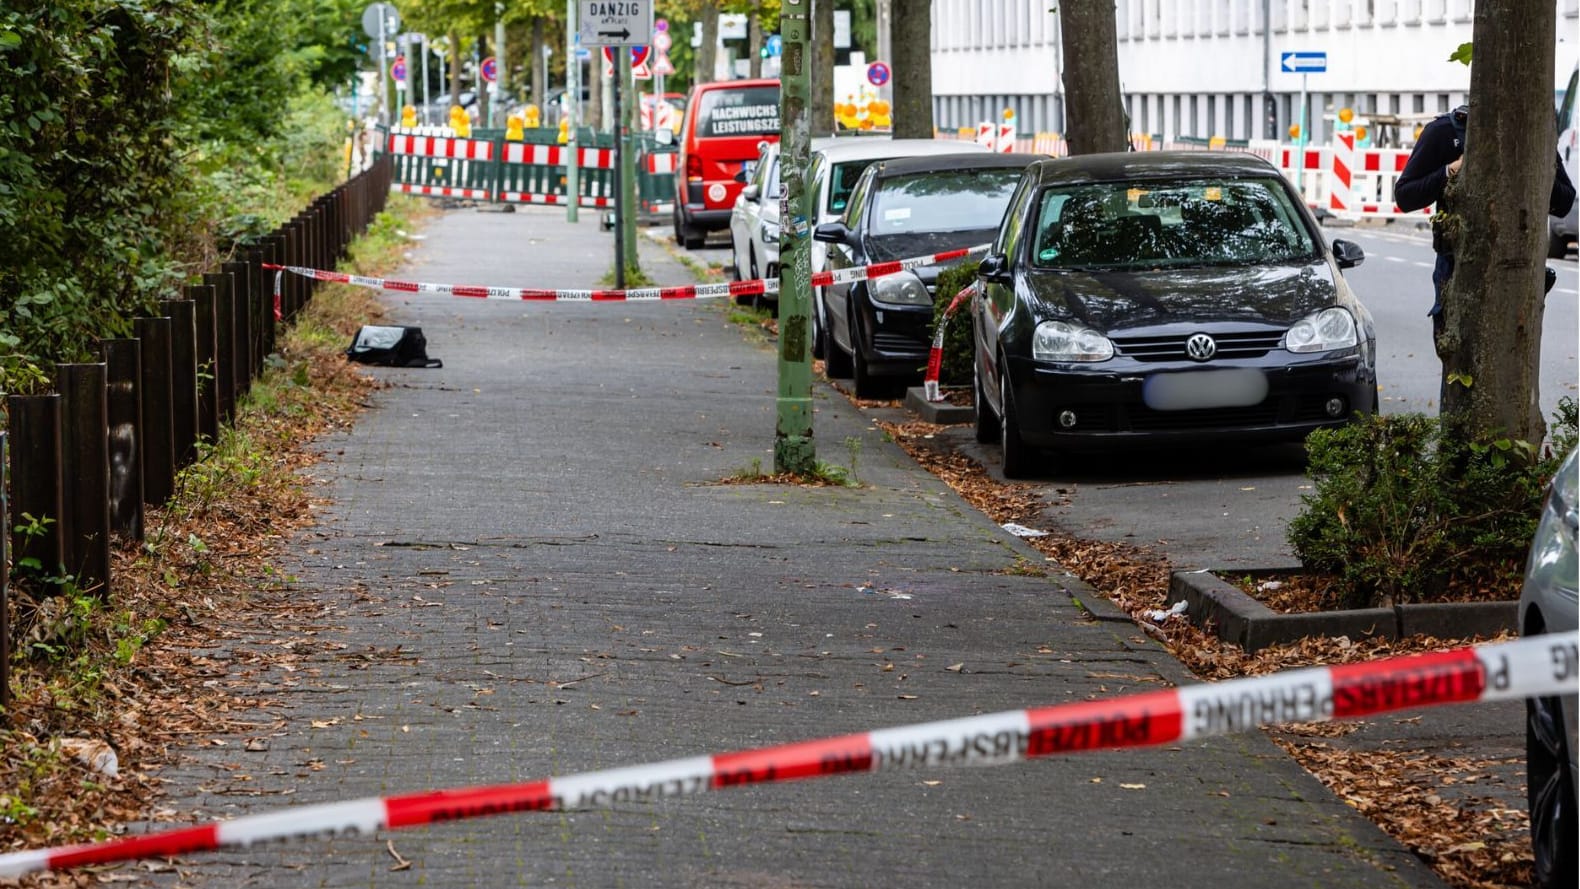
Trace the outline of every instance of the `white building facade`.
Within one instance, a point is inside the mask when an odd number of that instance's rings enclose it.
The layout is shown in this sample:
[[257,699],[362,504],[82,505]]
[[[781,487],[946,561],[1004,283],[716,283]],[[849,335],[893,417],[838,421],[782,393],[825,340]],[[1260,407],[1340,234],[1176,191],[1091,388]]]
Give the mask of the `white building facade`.
[[[1281,70],[1284,53],[1325,53],[1326,71],[1305,75],[1310,140],[1326,141],[1337,109],[1348,107],[1358,114],[1434,115],[1467,101],[1470,68],[1448,58],[1461,44],[1471,41],[1473,0],[1114,0],[1121,89],[1134,133],[1148,133],[1170,141],[1179,137],[1288,140],[1289,125],[1299,120],[1303,75]],[[1057,4],[1049,0],[932,0],[932,79],[936,127],[947,130],[999,119],[1005,109],[1014,109],[1020,133],[1065,131],[1063,91],[1059,76],[1064,60]],[[1561,89],[1580,55],[1580,0],[1556,0],[1558,19],[1554,84]]]

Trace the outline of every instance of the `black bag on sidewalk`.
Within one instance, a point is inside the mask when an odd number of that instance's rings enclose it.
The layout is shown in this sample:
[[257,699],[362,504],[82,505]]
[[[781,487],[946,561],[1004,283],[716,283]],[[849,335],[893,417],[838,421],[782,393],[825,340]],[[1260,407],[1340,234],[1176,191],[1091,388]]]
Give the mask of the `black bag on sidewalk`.
[[346,353],[348,359],[361,363],[383,366],[404,367],[442,367],[442,361],[428,358],[426,351],[426,340],[420,327],[410,326],[380,326],[364,325],[359,329]]

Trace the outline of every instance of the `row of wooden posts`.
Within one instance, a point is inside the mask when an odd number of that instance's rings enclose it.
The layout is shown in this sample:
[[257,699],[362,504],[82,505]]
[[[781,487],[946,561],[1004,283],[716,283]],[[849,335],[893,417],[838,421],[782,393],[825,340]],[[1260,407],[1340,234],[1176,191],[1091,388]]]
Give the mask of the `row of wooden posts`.
[[69,578],[79,591],[107,602],[112,596],[111,557],[113,541],[140,542],[144,532],[144,505],[163,505],[174,493],[178,472],[200,457],[202,444],[216,442],[275,348],[277,333],[309,302],[317,281],[264,269],[265,264],[331,269],[383,208],[390,190],[390,163],[384,158],[317,200],[297,216],[160,305],[162,315],[134,319],[134,338],[101,340],[101,362],[56,365],[52,393],[6,398],[7,427],[0,431],[0,519],[8,533],[0,533],[0,711],[10,707],[11,628],[7,624],[8,568],[35,559],[43,574]]

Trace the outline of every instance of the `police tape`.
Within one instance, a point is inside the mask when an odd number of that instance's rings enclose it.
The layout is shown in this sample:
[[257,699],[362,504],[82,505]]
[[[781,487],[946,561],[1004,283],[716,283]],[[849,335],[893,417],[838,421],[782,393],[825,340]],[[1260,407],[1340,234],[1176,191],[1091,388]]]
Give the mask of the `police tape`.
[[971,298],[975,291],[975,283],[961,289],[952,299],[939,319],[931,346],[923,383],[925,399],[930,402],[939,402],[943,400],[940,388],[941,365],[946,331],[949,321],[962,303]]
[[[462,297],[508,300],[582,302],[619,301],[653,301],[753,296],[779,293],[779,280],[775,278],[661,288],[637,288],[621,290],[545,289],[426,283],[363,276],[305,267],[263,263],[262,268],[273,271],[286,272],[316,280],[391,291],[438,293]],[[922,267],[947,263],[986,251],[988,244],[813,274],[809,286],[818,287],[874,279]]]
[[40,872],[349,832],[364,833],[517,812],[601,808],[751,784],[935,766],[993,765],[1080,751],[1162,745],[1288,723],[1354,718],[1422,706],[1575,693],[1580,672],[1580,635],[1572,632],[1329,667],[1316,667],[1120,697],[945,720],[728,753],[692,757],[513,784],[469,787],[290,808],[111,841],[0,854],[0,879]]

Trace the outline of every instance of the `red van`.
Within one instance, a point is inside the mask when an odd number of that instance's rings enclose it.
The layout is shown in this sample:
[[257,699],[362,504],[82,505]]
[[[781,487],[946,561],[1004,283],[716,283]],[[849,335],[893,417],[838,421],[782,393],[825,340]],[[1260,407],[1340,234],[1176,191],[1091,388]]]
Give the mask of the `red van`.
[[747,177],[743,174],[758,156],[760,143],[779,141],[780,82],[774,79],[720,81],[691,88],[678,138],[679,150],[673,223],[676,242],[688,248],[701,247],[708,231],[727,229],[733,204]]

